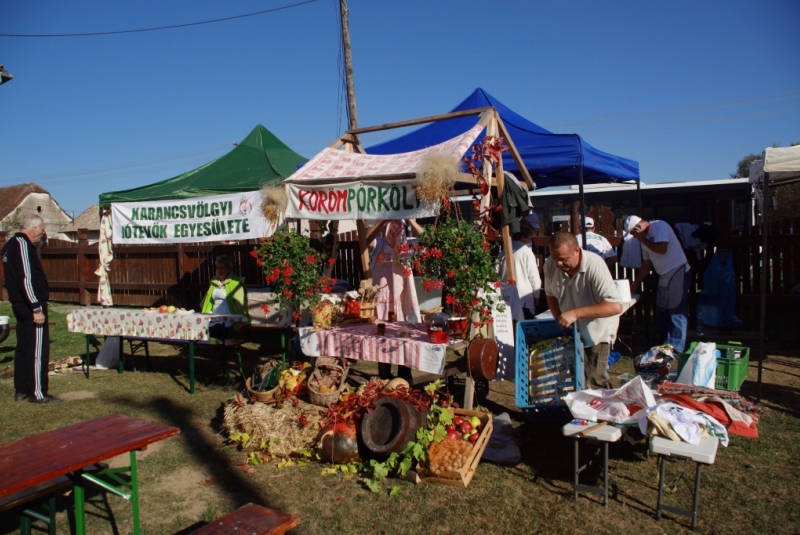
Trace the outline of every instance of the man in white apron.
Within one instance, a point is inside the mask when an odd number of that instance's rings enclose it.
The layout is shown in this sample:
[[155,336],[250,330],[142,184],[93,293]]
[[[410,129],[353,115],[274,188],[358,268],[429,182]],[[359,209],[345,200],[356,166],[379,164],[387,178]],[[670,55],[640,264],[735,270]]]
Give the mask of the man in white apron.
[[635,216],[629,216],[625,222],[625,231],[638,240],[642,246],[642,264],[633,283],[633,289],[637,288],[653,268],[659,276],[656,304],[656,321],[659,343],[671,344],[677,352],[682,352],[685,347],[688,320],[686,315],[688,295],[691,278],[690,268],[680,242],[668,223],[658,220],[647,221]]

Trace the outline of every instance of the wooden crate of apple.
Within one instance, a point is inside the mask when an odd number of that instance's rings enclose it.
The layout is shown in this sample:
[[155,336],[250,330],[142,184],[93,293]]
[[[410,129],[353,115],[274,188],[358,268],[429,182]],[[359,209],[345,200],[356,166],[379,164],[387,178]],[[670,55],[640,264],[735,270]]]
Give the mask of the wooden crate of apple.
[[445,427],[447,434],[441,442],[432,444],[428,453],[429,457],[428,466],[417,468],[419,482],[426,481],[466,487],[471,480],[488,442],[492,432],[492,414],[462,409],[451,409],[453,416],[453,422]]

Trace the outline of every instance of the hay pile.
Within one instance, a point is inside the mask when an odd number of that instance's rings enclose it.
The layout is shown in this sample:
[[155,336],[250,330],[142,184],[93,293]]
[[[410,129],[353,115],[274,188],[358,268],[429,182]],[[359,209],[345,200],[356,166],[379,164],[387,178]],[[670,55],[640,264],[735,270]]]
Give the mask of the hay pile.
[[320,424],[324,415],[319,408],[301,400],[296,407],[289,401],[279,404],[268,404],[260,403],[240,405],[234,399],[226,405],[224,412],[223,429],[230,435],[236,433],[246,433],[252,437],[247,449],[256,451],[262,441],[271,442],[271,454],[280,457],[287,456],[297,450],[314,448],[320,429]]

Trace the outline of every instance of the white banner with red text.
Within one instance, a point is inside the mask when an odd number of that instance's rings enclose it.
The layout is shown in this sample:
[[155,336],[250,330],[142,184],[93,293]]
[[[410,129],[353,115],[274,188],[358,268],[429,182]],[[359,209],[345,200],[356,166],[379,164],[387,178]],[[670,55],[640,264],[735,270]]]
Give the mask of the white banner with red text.
[[417,197],[414,189],[415,179],[387,181],[383,180],[347,182],[334,185],[310,185],[298,183],[285,184],[287,196],[286,218],[292,218],[319,220],[380,220],[433,217],[438,214],[439,207],[438,203],[425,203]]

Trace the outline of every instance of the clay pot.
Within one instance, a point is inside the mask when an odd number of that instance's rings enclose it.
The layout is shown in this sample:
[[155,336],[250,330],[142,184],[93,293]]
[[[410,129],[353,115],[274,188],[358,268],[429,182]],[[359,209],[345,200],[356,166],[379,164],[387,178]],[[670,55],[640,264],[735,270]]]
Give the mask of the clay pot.
[[358,452],[357,431],[355,424],[351,422],[341,422],[333,424],[329,424],[321,430],[320,436],[318,442],[318,446],[321,456],[324,461],[331,462],[338,464],[345,464],[353,462],[358,462],[361,460]]
[[409,402],[391,397],[382,397],[375,402],[375,409],[365,415],[362,421],[361,436],[365,447],[377,457],[382,458],[388,457],[391,453],[403,451],[408,442],[415,439],[417,430],[426,424],[426,415],[419,412]]

